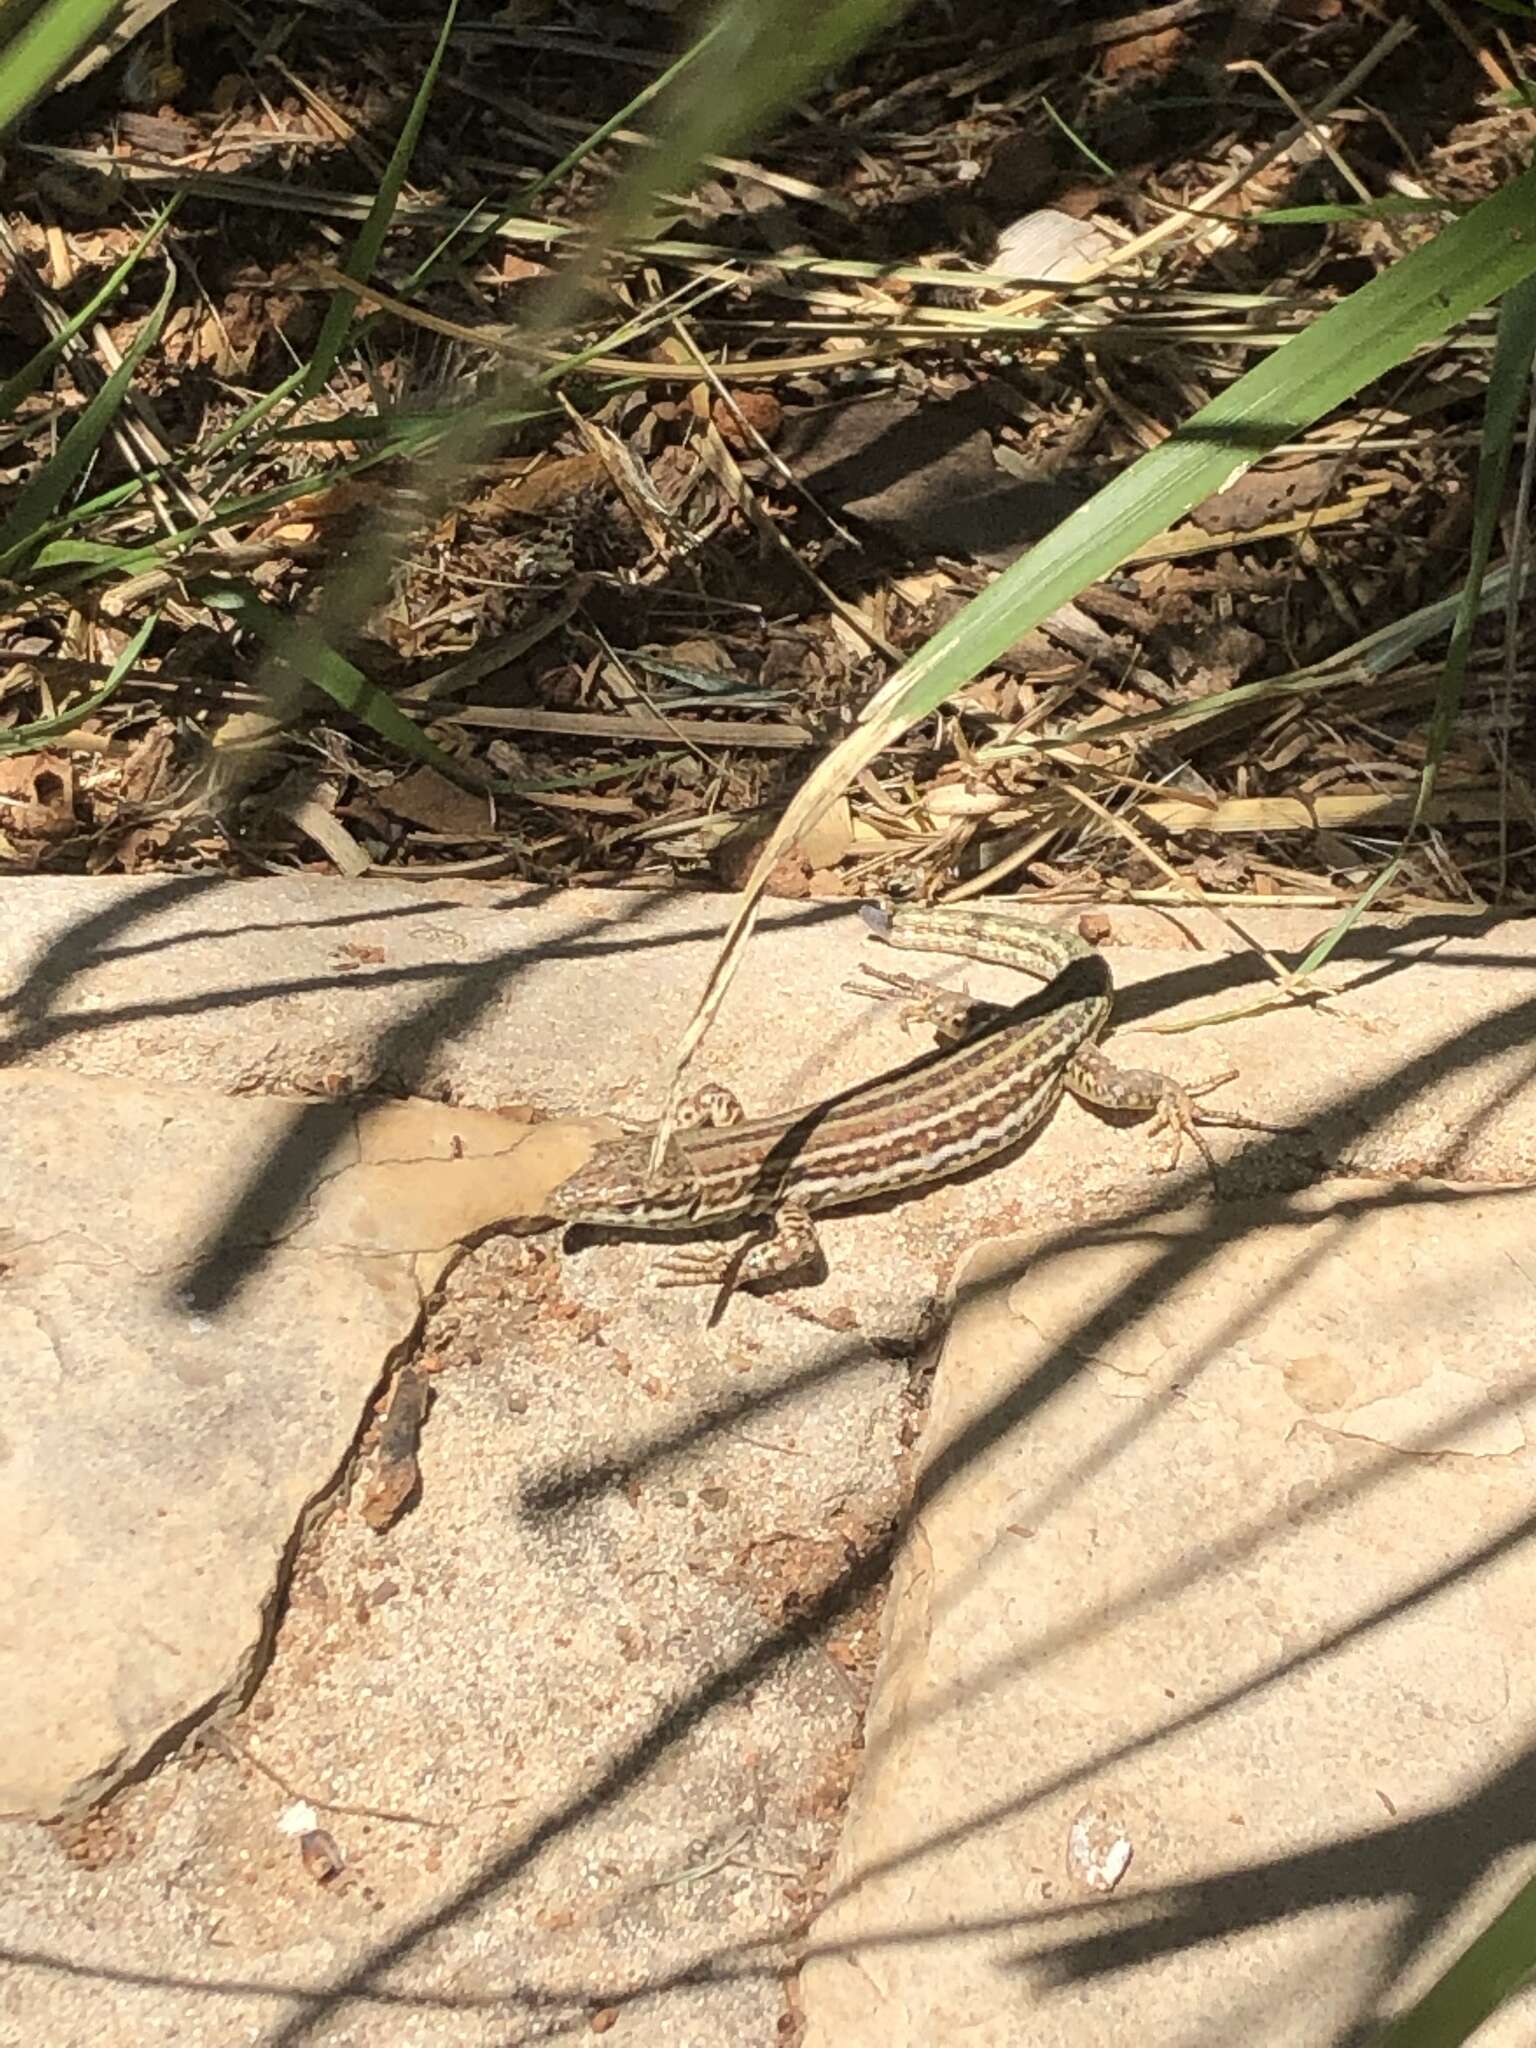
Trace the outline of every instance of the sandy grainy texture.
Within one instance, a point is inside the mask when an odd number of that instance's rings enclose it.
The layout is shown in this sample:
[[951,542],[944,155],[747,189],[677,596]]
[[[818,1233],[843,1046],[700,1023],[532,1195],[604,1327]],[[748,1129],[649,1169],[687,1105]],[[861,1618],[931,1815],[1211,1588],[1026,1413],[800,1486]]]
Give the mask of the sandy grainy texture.
[[[554,1176],[591,1127],[542,1124],[529,1112],[639,1114],[702,982],[722,908],[692,900],[295,883],[33,881],[8,888],[1,958],[9,1080],[44,1131],[35,1185],[8,1219],[26,1313],[78,1267],[68,1346],[37,1354],[103,1440],[154,1433],[144,1471],[173,1476],[210,1537],[208,1629],[240,1614],[249,1658],[251,1593],[233,1598],[222,1474],[237,1464],[271,1482],[252,1488],[280,1622],[247,1707],[98,1814],[0,1836],[0,2039],[506,2043],[592,2034],[671,2044],[794,2039],[802,1990],[793,1977],[853,1777],[882,1590],[901,1543],[914,1379],[941,1294],[969,1245],[1000,1230],[1030,1233],[1023,1284],[1094,1226],[1112,1230],[1056,1293],[1005,1291],[1012,1308],[981,1342],[996,1379],[941,1378],[928,1485],[960,1513],[976,1472],[978,1536],[1003,1563],[986,1449],[962,1418],[1002,1399],[1009,1417],[1052,1412],[1061,1323],[1084,1294],[1110,1302],[1197,1179],[1155,1175],[1144,1136],[1067,1105],[1018,1161],[882,1212],[826,1219],[825,1283],[771,1300],[739,1299],[713,1329],[705,1302],[645,1286],[650,1250],[492,1235],[455,1265],[455,1241]],[[1120,1058],[1196,1077],[1236,1064],[1231,1105],[1289,1134],[1216,1134],[1223,1203],[1195,1209],[1194,1235],[1318,1245],[1355,1300],[1408,1262],[1443,1319],[1466,1313],[1427,1282],[1435,1258],[1389,1235],[1416,1212],[1381,1203],[1368,1274],[1344,1262],[1342,1227],[1286,1217],[1349,1168],[1385,1193],[1498,1203],[1497,1184],[1536,1169],[1527,1076],[1536,946],[1527,927],[1358,933],[1326,978],[1342,992],[1328,1006],[1248,1016],[1213,1033],[1116,1040]],[[1197,1532],[1180,1521],[1228,1496],[1214,1486],[1222,1460],[1289,1468],[1312,1486],[1354,1458],[1465,1480],[1456,1511],[1486,1526],[1467,1489],[1523,1468],[1528,1419],[1503,1378],[1489,1414],[1468,1416],[1465,1351],[1350,1375],[1347,1348],[1287,1326],[1244,1372],[1224,1354],[1214,1435],[1153,1444],[1095,1534],[1074,1520],[1050,1567],[1062,1579],[1062,1624],[1108,1529],[1152,1568]],[[862,929],[845,908],[778,909],[752,954],[710,1050],[711,1069],[755,1108],[806,1100],[911,1054],[897,1019],[842,994]],[[864,1978],[896,1970],[910,1927],[872,1890],[866,1829],[909,1795],[937,1836],[975,1787],[962,1712],[951,1803],[889,1787],[903,1700],[973,1697],[987,1726],[987,1675],[940,1614],[910,1624],[928,1505],[906,1550],[877,1734],[837,1905],[812,1949],[853,1943]],[[1252,962],[1217,947],[1219,927],[1137,913],[1111,952],[1128,1025],[1251,1005],[1263,989]],[[1062,1738],[1086,1719],[1100,1747],[1140,1740],[1164,1687],[1249,1643],[1218,1600],[1184,1610],[1174,1591],[1145,1625],[1151,1693],[1075,1664],[1061,1680]],[[184,1388],[181,1408],[144,1403],[165,1332],[115,1313],[112,1339],[140,1363],[114,1384],[102,1316],[135,1299],[120,1268],[182,1269],[186,1231],[223,1344],[219,1385]],[[1196,1301],[1150,1349],[1089,1344],[1097,1409],[1072,1425],[1107,1468],[1144,1413],[1204,1417],[1182,1373],[1181,1344],[1211,1347]],[[373,1407],[396,1351],[427,1369],[419,1485],[404,1514],[381,1532],[365,1510]],[[1078,1830],[1111,1857],[1126,1812],[1134,1852],[1124,1887],[1160,1870],[1184,1883],[1210,1852],[1193,1814],[1120,1808]],[[125,1553],[66,1428],[53,1502],[93,1569],[56,1580],[60,1607],[88,1578],[108,1599]],[[1291,1713],[1289,1740],[1316,1743],[1314,1840],[1346,1839],[1358,1820],[1315,1688]],[[1252,1648],[1327,1631],[1340,1588],[1325,1545],[1296,1553],[1296,1602]],[[1005,1828],[942,1911],[983,1887],[999,1916],[1038,1901]],[[94,1105],[95,1155],[51,1184],[65,1083]],[[1020,1482],[1044,1527],[1048,1509],[1085,1483],[1068,1454]],[[352,1316],[348,1292],[394,1274],[405,1330]],[[233,1371],[269,1390],[271,1416],[216,1407]],[[1272,2004],[1294,1951],[1261,1949],[1253,1998]],[[1255,1316],[1272,1313],[1273,1286],[1257,1268],[1226,1284]],[[1032,1623],[1036,1567],[1007,1576],[1012,1626]],[[1001,1801],[1022,1782],[1016,1751],[983,1747]],[[1474,1784],[1511,1725],[1497,1718],[1461,1764]],[[890,1956],[854,1911],[866,1893],[893,1915]],[[990,1954],[956,2010],[989,2018]],[[1264,1808],[1266,1854],[1289,1840],[1282,1802]],[[819,1962],[806,1981],[813,2026],[827,2027]],[[126,1669],[151,1669],[146,1609]],[[1490,1690],[1486,1653],[1453,1695]],[[281,1292],[306,1264],[320,1284],[302,1299]],[[201,1148],[175,1154],[166,1134],[192,1129]],[[1260,935],[1298,949],[1301,924]]]
[[[1536,1394],[1536,1193],[1354,1182],[1278,1200],[1160,1217],[1155,1227],[1043,1234],[987,1245],[965,1267],[925,1437],[919,1511],[897,1571],[863,1774],[804,1978],[810,2044],[976,2044],[1243,2041],[1279,2048],[1374,2038],[1387,2010],[1429,1984],[1525,1876],[1536,1668],[1529,1626]],[[1532,2038],[1526,1999],[1477,2034],[1507,2048]]]

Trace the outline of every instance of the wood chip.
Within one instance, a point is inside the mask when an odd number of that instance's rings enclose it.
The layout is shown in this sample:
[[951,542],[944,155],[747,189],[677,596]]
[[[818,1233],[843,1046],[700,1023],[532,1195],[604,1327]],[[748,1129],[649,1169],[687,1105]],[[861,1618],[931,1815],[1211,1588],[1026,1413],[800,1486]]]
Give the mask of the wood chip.
[[413,1366],[404,1367],[397,1375],[386,1398],[385,1412],[379,1423],[374,1470],[360,1510],[370,1528],[381,1535],[393,1525],[421,1482],[417,1457],[421,1428],[427,1412],[428,1392],[426,1377]]
[[493,829],[490,805],[484,796],[462,789],[432,767],[423,764],[394,783],[373,793],[378,806],[390,815],[440,834],[470,838],[483,837]]

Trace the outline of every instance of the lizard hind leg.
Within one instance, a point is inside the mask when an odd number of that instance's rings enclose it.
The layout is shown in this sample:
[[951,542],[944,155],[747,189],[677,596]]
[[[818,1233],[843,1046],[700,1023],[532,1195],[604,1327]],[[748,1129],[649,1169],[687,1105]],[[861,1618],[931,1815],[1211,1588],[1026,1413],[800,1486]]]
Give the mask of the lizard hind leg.
[[1213,1180],[1217,1178],[1216,1162],[1198,1127],[1200,1117],[1195,1101],[1236,1077],[1234,1069],[1201,1083],[1185,1086],[1154,1070],[1118,1067],[1091,1044],[1078,1049],[1065,1074],[1065,1086],[1075,1097],[1099,1108],[1151,1116],[1150,1134],[1167,1136],[1168,1146],[1157,1166],[1161,1172],[1175,1169],[1187,1138],[1200,1153]]

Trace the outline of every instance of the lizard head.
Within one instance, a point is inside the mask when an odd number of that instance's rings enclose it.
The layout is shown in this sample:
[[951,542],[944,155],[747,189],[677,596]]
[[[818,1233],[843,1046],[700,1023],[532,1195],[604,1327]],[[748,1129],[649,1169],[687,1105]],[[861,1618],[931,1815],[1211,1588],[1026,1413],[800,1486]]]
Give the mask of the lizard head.
[[586,1162],[555,1188],[546,1203],[547,1212],[556,1222],[618,1227],[632,1226],[644,1228],[687,1218],[694,1191],[690,1185],[674,1183],[664,1167],[660,1178],[651,1175],[651,1141],[649,1136],[626,1137],[599,1144]]

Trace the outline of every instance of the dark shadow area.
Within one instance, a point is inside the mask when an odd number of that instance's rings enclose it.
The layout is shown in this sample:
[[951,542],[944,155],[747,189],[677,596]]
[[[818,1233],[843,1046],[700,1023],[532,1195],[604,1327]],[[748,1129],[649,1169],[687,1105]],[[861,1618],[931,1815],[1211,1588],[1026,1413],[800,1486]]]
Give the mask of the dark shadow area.
[[[457,962],[395,970],[360,967],[355,972],[189,992],[162,1002],[61,1013],[58,997],[95,964],[232,936],[229,926],[151,937],[131,947],[100,942],[199,892],[246,887],[245,881],[200,873],[157,880],[90,913],[42,950],[10,996],[0,999],[0,1016],[16,1019],[3,1050],[12,1059],[47,1053],[89,1033],[144,1019],[196,1015],[251,1006],[273,997],[391,986],[458,972]],[[1410,948],[1433,945],[1438,961],[1452,960],[1457,941],[1487,933],[1510,920],[1493,915],[1477,919],[1420,913],[1385,929],[1353,929],[1331,956],[1336,963],[1373,965],[1372,981],[1408,970],[1418,956]],[[1263,964],[1251,955],[1236,953],[1183,967],[1171,963],[1166,974],[1117,991],[1113,1029],[1135,1029],[1138,1022],[1198,996],[1233,994],[1272,985]],[[610,921],[574,938],[540,941],[528,961],[576,960],[596,953],[647,951],[720,936],[725,920],[723,913],[691,929],[653,933],[628,928],[616,938]],[[325,919],[297,918],[291,925],[241,924],[239,931],[316,930],[403,919],[465,907],[462,903],[414,900],[372,912],[356,911]],[[852,902],[839,898],[798,908],[780,924],[765,925],[759,943],[772,944],[775,932],[851,916]],[[511,898],[488,897],[474,909],[526,915],[555,893],[531,888]],[[612,894],[636,918],[672,892]],[[1517,954],[1501,960],[1481,953],[1477,964],[1528,972],[1529,962]],[[1326,991],[1301,1000],[1320,1003],[1335,999]],[[700,906],[721,900],[700,894]]]
[[[1383,1956],[1379,1998],[1335,2038],[1336,2048],[1368,2048],[1387,2016],[1388,1996],[1472,1890],[1506,1857],[1536,1848],[1532,1801],[1536,1788],[1536,1756],[1527,1751],[1471,1795],[1417,1817],[1304,1852],[1224,1870],[1201,1882],[1158,1889],[1137,1899],[1127,1927],[1050,1941],[1018,1956],[1015,1967],[1036,1974],[1047,1986],[1063,1988],[1243,1934],[1306,1912],[1370,1902],[1397,1903],[1403,1917]],[[1042,1913],[1006,1920],[998,1931],[1049,1928],[1056,1916]],[[1536,1532],[1528,1521],[1517,1532],[1522,1542]]]
[[[913,132],[943,138],[945,146],[904,188],[842,220],[832,208],[695,209],[676,239],[724,242],[759,257],[766,271],[796,242],[823,256],[896,265],[959,240],[959,126],[977,90],[963,81],[997,61],[985,83],[1015,125],[1013,158],[986,138],[973,196],[993,231],[1032,206],[1051,206],[1089,169],[1067,127],[1111,166],[1100,189],[1118,202],[1173,128],[1192,156],[1223,137],[1265,139],[1284,121],[1250,76],[1239,90],[1219,66],[1250,46],[1263,55],[1277,24],[1264,4],[1158,10],[1200,39],[1178,71],[1112,91],[1086,60],[1058,95],[1059,128],[1035,106],[1039,38],[1080,32],[1087,52],[1125,12],[1109,0],[1064,19],[1036,9],[1022,35],[1017,4],[915,8],[902,34],[927,44],[903,77],[879,54],[849,63],[840,120],[798,111],[785,134],[762,144],[760,160],[802,175],[809,162],[828,181]],[[348,2009],[483,2012],[503,2008],[583,2028],[585,2010],[692,1982],[779,1971],[750,1948],[728,1948],[668,1982],[621,1977],[563,1992],[529,1980],[486,1991],[415,1994],[398,1975],[430,1953],[434,1940],[489,1901],[516,1908],[509,1889],[554,1843],[640,1783],[719,1708],[819,1641],[886,1580],[903,1545],[928,1511],[1006,1437],[1025,1431],[1132,1322],[1147,1291],[1171,1295],[1220,1255],[1244,1225],[1218,1208],[1207,1230],[1174,1235],[1166,1211],[1190,1199],[1187,1177],[1113,1222],[1050,1232],[1035,1258],[1122,1240],[1155,1246],[1154,1260],[1128,1295],[1091,1303],[1026,1381],[937,1449],[899,1526],[863,1542],[844,1570],[791,1621],[667,1701],[575,1793],[517,1829],[447,1903],[325,1981],[280,1985],[211,1975],[202,1980],[72,1962],[18,1946],[4,1956],[15,1967],[139,1987],[296,2002],[269,2027],[263,2048],[289,2048],[316,2037]],[[1013,1968],[1048,1988],[1074,1989],[1310,1914],[1374,1901],[1397,1913],[1395,1933],[1379,1942],[1373,1985],[1333,2048],[1364,2048],[1398,1988],[1470,1888],[1505,1858],[1531,1849],[1536,1761],[1528,1751],[1463,1796],[1290,1855],[1256,1856],[1197,1881],[1044,1912],[1002,1903],[994,1918],[857,1938],[856,1950],[938,1944],[972,1932],[1013,1938]],[[860,522],[860,505],[913,485],[882,523],[866,519],[865,546],[835,549],[817,564],[827,584],[853,601],[883,587],[892,558],[913,566],[1019,552],[1062,519],[1127,459],[1114,411],[1040,449],[1036,474],[989,468],[993,445],[1053,398],[1021,341],[1017,361],[942,366],[966,384],[890,409],[833,443],[816,409],[826,393],[794,391],[786,455],[827,505]],[[277,998],[397,988],[409,1005],[358,1057],[408,1090],[431,1050],[473,1026],[528,967],[598,953],[642,952],[690,934],[646,932],[647,897],[622,899],[555,945],[528,945],[512,930],[504,950],[468,966],[447,962],[196,988],[197,941],[217,928],[156,938],[153,921],[199,891],[229,884],[176,875],[86,913],[33,964],[1,1009],[11,1043],[3,1058],[55,1055],[92,1033],[133,1022],[227,1013],[232,1020]],[[461,21],[418,167],[448,195],[447,211],[485,198],[485,164],[552,164],[573,139],[550,119],[582,120],[654,73],[655,18],[623,11],[611,44],[539,24]],[[642,588],[628,559],[593,592],[570,632],[476,689],[481,704],[538,702],[593,650],[594,621],[622,648],[655,640],[667,646],[740,608],[743,645],[762,668],[819,603],[782,560],[743,533],[672,563]],[[1529,1545],[1535,1514],[1243,1681],[1037,1782],[1000,1787],[994,1804],[863,1881],[975,1837],[1115,1765],[1171,1742],[1337,1654]],[[295,150],[252,165],[250,173],[292,187],[292,212],[216,173],[203,176],[176,225],[219,302],[238,264],[293,258],[292,222],[305,213],[352,234],[356,213],[327,213],[326,198],[353,199],[368,182],[347,151]],[[290,1128],[214,1220],[182,1294],[185,1306],[216,1314],[293,1225],[355,1113],[344,1104],[295,1102]],[[869,1356],[864,1337],[830,1339],[821,1356],[777,1385],[722,1393],[702,1415],[624,1444],[599,1466],[532,1468],[520,1500],[528,1517],[572,1515],[720,1432],[853,1370]],[[1425,29],[1370,91],[1395,108],[1401,152],[1373,128],[1369,155],[1352,157],[1378,192],[1448,134],[1487,91],[1476,67],[1449,35]],[[1438,590],[1459,572],[1437,522],[1456,477],[1436,471],[1400,526],[1374,521],[1337,549],[1344,583],[1358,566],[1369,586],[1364,620],[1331,619],[1322,606],[1311,656],[1400,610],[1423,576]],[[1368,1132],[1451,1076],[1536,1043],[1536,998],[1522,995],[1368,1089],[1339,1093],[1329,1122],[1348,1134]],[[1139,1584],[1094,1617],[1092,1627],[1044,1633],[999,1680],[1111,1628],[1202,1577],[1250,1562],[1274,1531],[1261,1517]],[[1188,272],[1183,282],[1258,296],[1316,257],[1310,283],[1345,290],[1358,257],[1326,251],[1311,228]],[[1256,959],[1170,964],[1118,998],[1116,1023],[1124,1029],[1191,998],[1250,993],[1269,984]],[[1119,337],[1099,347],[1080,337],[1062,345],[1157,427],[1174,403],[1158,378],[1181,351]],[[98,964],[188,949],[186,993],[87,1012],[65,1008],[71,988]],[[1420,916],[1393,930],[1353,931],[1333,958],[1397,976],[1429,945],[1453,962],[1467,921]],[[313,342],[324,299],[269,292],[251,382],[276,375]],[[1159,1403],[1131,1404],[1123,1424],[1020,1512],[1047,1516],[1159,1414]],[[1244,1141],[1244,1162],[1283,1188],[1332,1168],[1323,1146],[1294,1136]],[[1300,39],[1303,96],[1356,46],[1327,20],[1282,31]],[[357,61],[356,29],[344,16],[310,6],[302,30],[340,81]],[[201,370],[177,374],[166,393],[171,427],[184,440],[202,433],[215,384]],[[1502,1200],[1505,1190],[1390,1188],[1362,1208],[1435,1206],[1452,1229],[1466,1199]],[[1274,607],[1257,587],[1226,594],[1266,644],[1259,666],[1278,673],[1289,661]],[[714,308],[696,322],[710,352],[767,350],[780,344],[737,323],[741,307]],[[386,71],[364,119],[360,142],[387,155],[406,101]],[[532,110],[514,153],[504,116],[468,90],[478,66]],[[423,59],[440,24],[403,3],[375,8],[379,37],[414,37]],[[386,922],[455,907],[437,898],[303,922],[310,929]],[[806,716],[832,732],[859,689],[806,691]],[[800,778],[805,756],[763,767],[753,796],[771,802]],[[208,30],[220,65],[251,59],[250,38],[221,18]],[[1294,434],[1295,422],[1250,423],[1245,448],[1260,453]],[[474,317],[516,315],[518,291],[484,288]],[[803,1120],[767,1169],[771,1184],[814,1125]],[[1331,172],[1304,179],[1288,198],[1327,196]],[[791,544],[825,530],[798,503]],[[1328,1498],[1355,1498],[1378,1481],[1358,1472]],[[1303,1214],[1287,1283],[1308,1270]],[[1529,982],[1530,962],[1510,953],[1477,966],[1516,969]],[[79,99],[52,112],[42,127],[79,119]],[[1475,423],[1470,400],[1449,418],[1459,432]],[[845,904],[808,908],[804,919],[847,915]],[[725,201],[752,181],[721,172]],[[1256,2016],[1276,1997],[1273,1983],[1255,1987]],[[441,308],[464,318],[467,305],[446,287]],[[511,900],[515,916],[546,897],[538,890]],[[89,88],[107,110],[117,77]],[[832,680],[859,686],[876,660]],[[1050,991],[1019,1006],[1022,1015],[1054,1002]],[[808,1940],[805,1955],[849,1953]]]
[[48,1041],[44,1028],[59,995],[97,959],[111,957],[107,942],[141,922],[213,888],[225,886],[223,879],[203,876],[167,876],[148,885],[141,893],[115,893],[98,908],[89,908],[63,936],[53,939],[40,953],[12,993],[0,1001],[0,1016],[7,1013],[15,1019],[11,1055],[23,1056],[41,1049]]
[[[154,936],[132,946],[101,945],[100,938],[154,918],[158,911],[202,892],[251,888],[247,880],[199,873],[150,883],[87,915],[41,949],[11,995],[0,1000],[0,1014],[18,1020],[3,1050],[12,1058],[34,1057],[98,1030],[149,1017],[171,1018],[245,1007],[279,996],[394,985],[461,972],[458,961],[377,972],[361,966],[354,972],[212,989],[189,989],[186,995],[157,1003],[58,1013],[58,997],[96,963],[165,952],[168,948],[228,940],[237,935],[330,929],[418,918],[436,911],[463,910],[466,903],[418,898],[374,911],[353,910],[326,919],[298,918],[283,924],[248,923]],[[615,937],[616,916],[574,937],[540,941],[526,952],[528,964],[610,953],[652,950],[720,935],[723,917],[684,931],[647,932],[626,927]],[[553,899],[555,891],[530,887],[513,897],[488,896],[471,906],[478,915],[499,912],[525,917]],[[605,899],[637,919],[673,891],[610,893]],[[796,913],[796,924],[849,916],[847,902],[812,905]]]
[[[241,921],[241,936],[325,930],[394,922],[441,913],[451,914],[466,907],[462,900],[435,898],[424,892],[418,899],[369,910],[359,907],[327,917],[294,917],[278,922]],[[93,948],[90,960],[104,963],[122,959],[162,954],[168,950],[226,937],[227,930],[210,927],[170,934],[131,945]],[[206,886],[222,886],[229,878],[202,875],[192,878]],[[240,881],[229,881],[229,886],[243,886]],[[8,1006],[0,1003],[0,1015]]]
[[[350,1974],[308,2012],[284,2023],[269,2036],[269,2048],[308,2039],[322,2014],[356,1995],[367,1996],[374,1981],[464,1913],[499,1893],[559,1835],[644,1776],[671,1745],[726,1699],[758,1681],[804,1641],[817,1638],[853,1601],[882,1583],[906,1531],[902,1528],[871,1544],[790,1629],[777,1631],[658,1716],[649,1729],[595,1777],[582,1794],[530,1826],[519,1841],[493,1859],[450,1907],[423,1917],[414,1929],[383,1946],[367,1968]],[[950,1443],[924,1474],[907,1518],[907,1528],[1005,1432],[1019,1430],[1067,1385],[1084,1358],[1102,1350],[1123,1321],[1124,1305],[1116,1299],[1091,1310],[1027,1383]],[[1169,1291],[1200,1268],[1211,1253],[1211,1244],[1196,1235],[1164,1252],[1140,1287]],[[1536,999],[1491,1019],[1483,1049],[1528,1041],[1536,1019]],[[1398,1866],[1391,1889],[1432,1897],[1436,1916],[1444,1909],[1443,1862],[1414,1873]],[[1459,1064],[1466,1047],[1459,1042],[1420,1062],[1418,1074],[1400,1085],[1417,1086]],[[1258,1877],[1254,1885],[1273,1913],[1290,1914],[1311,1909],[1304,1897],[1268,1893]],[[1490,1557],[1525,1539],[1530,1526],[1524,1521],[1489,1551]],[[1525,1839],[1523,1825],[1500,1833],[1497,1849]],[[1390,1830],[1384,1838],[1395,1849],[1421,1836]],[[1483,1559],[1475,1557],[1453,1567],[1452,1579],[1476,1569]],[[1495,1848],[1484,1842],[1474,1865],[1486,1869]],[[1136,1748],[1164,1738],[1160,1729],[1138,1739]],[[1455,1866],[1457,1882],[1473,1864],[1464,1859]],[[1328,1645],[1302,1653],[1303,1660],[1326,1654]],[[1374,1622],[1352,1623],[1341,1640]],[[1411,1601],[1429,1597],[1432,1587],[1405,1597]],[[1222,1710],[1214,1703],[1199,1710],[1205,1716]],[[1018,1810],[1019,1801],[1011,1800],[997,1812]],[[1025,1802],[1044,1797],[1044,1790],[1032,1789]],[[1363,1869],[1370,1859],[1363,1850],[1355,1866]],[[1381,1873],[1373,1870],[1372,1885],[1380,1889]],[[1339,1852],[1345,1866],[1353,1852]]]

